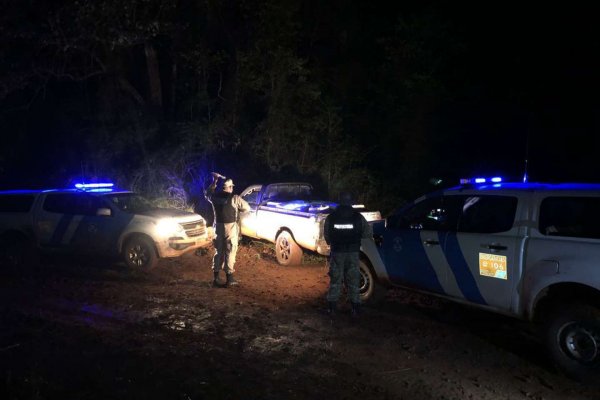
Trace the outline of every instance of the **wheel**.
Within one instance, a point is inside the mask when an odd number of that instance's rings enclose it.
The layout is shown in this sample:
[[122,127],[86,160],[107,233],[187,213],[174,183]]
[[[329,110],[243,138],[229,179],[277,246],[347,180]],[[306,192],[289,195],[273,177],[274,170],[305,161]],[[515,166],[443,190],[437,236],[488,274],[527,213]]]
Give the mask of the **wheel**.
[[596,382],[600,371],[600,309],[590,305],[573,303],[558,307],[551,314],[546,324],[545,335],[546,344],[557,367],[568,376],[581,382],[590,383]]
[[158,260],[157,254],[153,242],[148,238],[141,236],[135,236],[127,241],[124,247],[123,252],[124,261],[129,268],[142,269],[150,269],[154,267]]
[[303,252],[301,247],[295,242],[291,234],[287,231],[282,231],[276,239],[275,248],[276,255],[278,263],[285,266],[292,265],[296,265],[301,264],[302,256]]
[[385,287],[378,283],[376,276],[366,262],[362,258],[359,262],[360,277],[359,290],[361,298],[361,302],[364,304],[368,304],[375,305],[381,302],[385,297],[386,292]]

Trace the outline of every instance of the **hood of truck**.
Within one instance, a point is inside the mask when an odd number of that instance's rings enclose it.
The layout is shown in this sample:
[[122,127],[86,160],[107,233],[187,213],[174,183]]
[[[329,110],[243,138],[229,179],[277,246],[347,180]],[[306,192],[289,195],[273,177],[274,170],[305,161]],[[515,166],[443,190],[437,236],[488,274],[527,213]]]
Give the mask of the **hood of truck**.
[[188,218],[197,219],[202,218],[197,214],[186,211],[174,209],[157,208],[155,209],[150,209],[137,214],[158,218],[172,218],[181,217],[187,220]]

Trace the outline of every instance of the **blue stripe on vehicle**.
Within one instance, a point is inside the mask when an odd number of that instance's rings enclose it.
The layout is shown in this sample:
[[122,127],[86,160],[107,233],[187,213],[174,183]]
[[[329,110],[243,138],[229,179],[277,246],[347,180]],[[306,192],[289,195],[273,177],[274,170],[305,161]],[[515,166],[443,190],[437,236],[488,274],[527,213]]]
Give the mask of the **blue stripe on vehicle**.
[[440,242],[448,263],[454,275],[459,288],[467,300],[480,304],[487,305],[487,303],[481,294],[464,256],[462,252],[455,232],[441,233],[439,235]]
[[392,265],[386,262],[386,268],[390,277],[406,282],[412,286],[433,291],[444,294],[445,292],[428,257],[421,239],[419,230],[406,230],[401,236],[403,237],[402,250],[398,253],[398,257]]
[[60,245],[63,237],[70,223],[74,216],[66,214],[62,216],[54,231],[53,235],[50,241],[50,245]]

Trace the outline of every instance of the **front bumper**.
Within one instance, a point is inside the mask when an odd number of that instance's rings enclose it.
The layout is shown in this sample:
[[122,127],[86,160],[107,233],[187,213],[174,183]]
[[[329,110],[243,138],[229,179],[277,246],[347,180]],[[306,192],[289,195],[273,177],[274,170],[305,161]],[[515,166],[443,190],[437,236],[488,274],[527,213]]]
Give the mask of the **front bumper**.
[[177,257],[196,249],[206,247],[210,245],[211,241],[208,234],[192,239],[180,237],[172,237],[160,242],[156,243],[159,255],[160,258]]

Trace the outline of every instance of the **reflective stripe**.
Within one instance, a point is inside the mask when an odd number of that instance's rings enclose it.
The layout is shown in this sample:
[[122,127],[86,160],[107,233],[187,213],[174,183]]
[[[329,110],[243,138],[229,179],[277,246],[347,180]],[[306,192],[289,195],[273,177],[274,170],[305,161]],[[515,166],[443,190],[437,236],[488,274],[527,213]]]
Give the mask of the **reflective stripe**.
[[68,227],[61,241],[61,244],[69,244],[71,241],[76,230],[79,226],[80,223],[83,218],[83,216],[82,215],[78,215],[73,218]]
[[334,224],[334,229],[354,229],[354,225],[352,224]]
[[60,220],[55,229],[50,242],[51,245],[57,245],[61,243],[61,240],[70,223],[74,216],[72,215],[63,215]]

